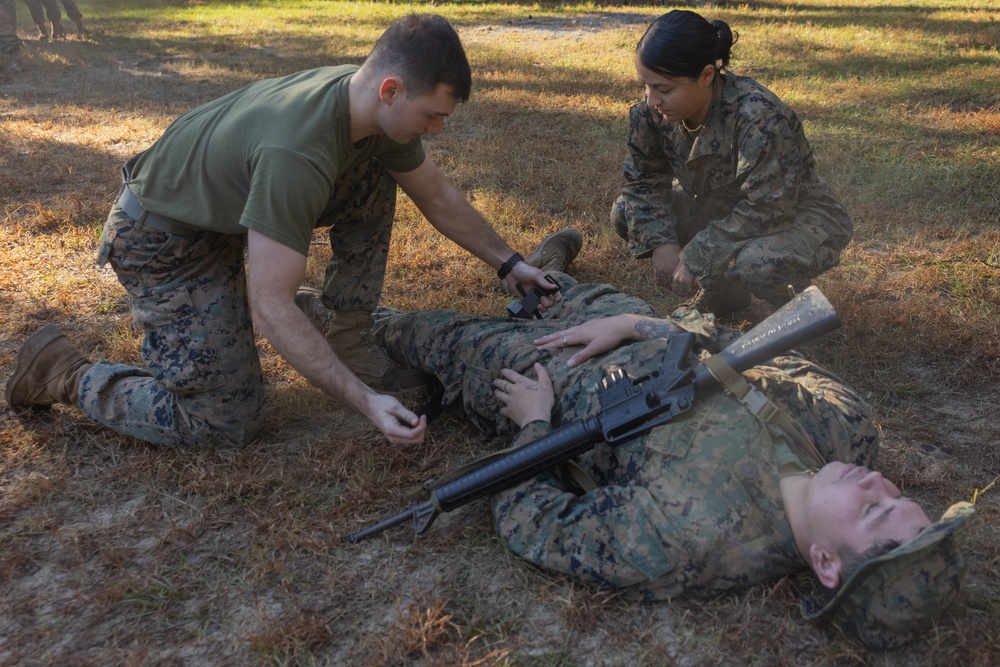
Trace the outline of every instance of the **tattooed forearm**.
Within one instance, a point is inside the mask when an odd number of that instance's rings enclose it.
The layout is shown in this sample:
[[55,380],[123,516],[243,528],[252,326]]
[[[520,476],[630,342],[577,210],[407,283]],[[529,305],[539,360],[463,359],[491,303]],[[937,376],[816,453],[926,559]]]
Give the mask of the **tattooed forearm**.
[[639,336],[639,340],[649,340],[659,338],[666,338],[682,329],[673,324],[664,320],[649,318],[644,318],[635,323],[635,330]]

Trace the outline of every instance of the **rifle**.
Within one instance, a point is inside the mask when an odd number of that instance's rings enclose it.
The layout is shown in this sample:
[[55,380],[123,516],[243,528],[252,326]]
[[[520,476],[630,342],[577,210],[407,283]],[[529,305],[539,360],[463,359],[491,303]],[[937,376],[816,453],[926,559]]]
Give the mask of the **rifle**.
[[[346,536],[342,540],[353,543],[366,539],[411,519],[417,536],[423,537],[439,514],[513,486],[586,451],[601,442],[614,446],[645,434],[690,409],[698,393],[718,389],[718,382],[706,366],[699,364],[689,369],[683,366],[694,344],[694,335],[685,331],[672,338],[659,368],[646,376],[633,380],[622,368],[603,378],[598,388],[601,410],[594,416],[567,424],[534,441],[495,458],[484,458],[482,465],[436,485],[425,484],[430,499],[412,504],[409,509],[366,529]],[[835,329],[840,325],[840,318],[820,290],[812,285],[718,354],[735,370],[741,372]]]

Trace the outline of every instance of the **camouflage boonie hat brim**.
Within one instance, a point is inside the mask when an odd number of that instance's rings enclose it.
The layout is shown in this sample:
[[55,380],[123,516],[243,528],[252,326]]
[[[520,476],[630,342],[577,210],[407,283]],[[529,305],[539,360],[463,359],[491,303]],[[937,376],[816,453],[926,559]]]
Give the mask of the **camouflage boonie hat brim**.
[[856,634],[868,647],[878,650],[892,648],[917,639],[956,598],[960,590],[963,559],[951,535],[975,511],[971,503],[961,502],[951,506],[938,521],[926,529],[915,539],[863,564],[838,591],[833,598],[811,597],[802,600],[801,609],[805,619],[818,624],[834,621]]

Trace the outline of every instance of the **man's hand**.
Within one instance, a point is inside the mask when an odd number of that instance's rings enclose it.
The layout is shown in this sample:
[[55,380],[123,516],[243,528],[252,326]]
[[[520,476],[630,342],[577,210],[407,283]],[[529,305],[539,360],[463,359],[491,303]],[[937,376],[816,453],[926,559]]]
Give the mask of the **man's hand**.
[[555,399],[552,383],[544,367],[539,363],[535,363],[533,368],[538,380],[533,380],[510,369],[502,369],[500,378],[493,382],[496,397],[505,406],[500,410],[501,414],[510,419],[521,427],[533,421],[550,421]]
[[410,411],[396,399],[390,396],[372,392],[367,402],[368,407],[363,412],[392,444],[419,444],[423,439],[427,426],[427,419],[425,415],[418,416]]
[[248,233],[248,289],[254,323],[262,334],[286,360],[293,367],[312,384],[364,415],[393,443],[408,444],[421,442],[426,428],[426,418],[419,419],[394,398],[376,393],[360,381],[336,356],[323,337],[294,302],[295,293],[305,275],[306,257],[288,247],[251,229]]
[[685,266],[680,256],[681,248],[676,244],[667,244],[657,248],[653,251],[652,258],[654,273],[658,284],[672,290],[680,296],[684,297],[692,295],[695,290],[695,279],[693,275]]
[[[541,270],[521,261],[515,265],[505,279],[511,294],[520,297],[530,291],[536,284],[548,291],[559,286],[549,281]],[[552,296],[543,296],[540,301],[539,311],[543,312],[556,302],[562,300],[561,292],[557,291]]]
[[621,314],[613,317],[595,319],[574,327],[546,335],[533,341],[538,350],[549,350],[582,345],[583,349],[575,353],[567,362],[567,367],[574,367],[595,356],[611,350],[627,341],[644,340],[669,337],[684,330],[665,320],[631,314]]

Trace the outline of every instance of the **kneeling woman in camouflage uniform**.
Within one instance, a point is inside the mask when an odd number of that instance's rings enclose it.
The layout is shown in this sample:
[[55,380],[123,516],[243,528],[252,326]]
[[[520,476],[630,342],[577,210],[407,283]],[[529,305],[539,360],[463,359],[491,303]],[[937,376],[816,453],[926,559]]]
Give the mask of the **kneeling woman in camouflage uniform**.
[[644,99],[631,108],[624,187],[611,212],[611,223],[636,258],[651,258],[657,282],[684,297],[703,290],[690,305],[719,314],[733,313],[749,305],[752,294],[777,306],[790,299],[789,286],[801,292],[812,278],[836,265],[852,234],[852,221],[818,173],[812,151],[797,115],[770,91],[752,79],[727,71],[731,48],[738,38],[724,21],[709,22],[695,12],[676,10],[661,16],[651,24],[637,45],[634,64],[645,91]]

